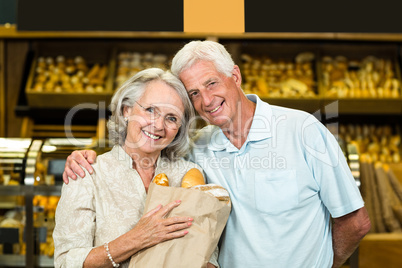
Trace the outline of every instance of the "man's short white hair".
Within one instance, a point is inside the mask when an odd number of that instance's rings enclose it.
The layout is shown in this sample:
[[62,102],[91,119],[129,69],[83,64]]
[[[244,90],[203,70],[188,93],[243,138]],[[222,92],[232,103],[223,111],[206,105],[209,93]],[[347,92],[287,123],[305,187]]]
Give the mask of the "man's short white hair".
[[217,71],[224,74],[228,77],[230,77],[232,73],[235,64],[231,56],[225,48],[224,46],[219,43],[211,41],[193,41],[186,44],[181,50],[180,49],[172,60],[171,71],[175,76],[179,77],[182,72],[188,69],[198,62],[201,61],[208,61],[214,63],[215,67]]

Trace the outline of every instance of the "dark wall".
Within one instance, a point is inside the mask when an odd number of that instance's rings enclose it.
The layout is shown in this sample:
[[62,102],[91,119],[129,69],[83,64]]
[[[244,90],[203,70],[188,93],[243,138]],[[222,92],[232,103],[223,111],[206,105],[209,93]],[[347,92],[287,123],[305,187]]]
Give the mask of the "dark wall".
[[0,0],[0,24],[11,23],[11,24],[15,24],[16,23],[17,5],[17,0]]
[[18,7],[18,15],[17,26],[18,30],[61,31],[176,31],[183,32],[183,0],[118,0],[111,1],[99,0],[70,0],[66,1],[44,0],[19,0]]

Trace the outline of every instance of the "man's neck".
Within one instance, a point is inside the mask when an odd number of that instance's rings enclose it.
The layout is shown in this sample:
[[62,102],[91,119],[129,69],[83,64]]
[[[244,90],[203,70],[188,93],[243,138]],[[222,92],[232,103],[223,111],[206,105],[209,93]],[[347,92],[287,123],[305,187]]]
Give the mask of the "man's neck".
[[256,107],[256,103],[246,99],[246,101],[240,103],[237,112],[237,117],[233,121],[228,127],[221,127],[224,134],[229,140],[236,148],[240,149],[246,141],[252,124],[255,111]]

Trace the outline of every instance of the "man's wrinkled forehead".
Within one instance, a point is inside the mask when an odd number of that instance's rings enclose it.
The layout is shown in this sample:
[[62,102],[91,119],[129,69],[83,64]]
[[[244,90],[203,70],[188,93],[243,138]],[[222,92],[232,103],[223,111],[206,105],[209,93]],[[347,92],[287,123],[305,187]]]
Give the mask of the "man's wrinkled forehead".
[[196,90],[200,87],[205,87],[212,81],[219,77],[219,73],[216,68],[213,62],[207,61],[199,61],[199,62],[186,70],[181,72],[180,77],[179,77],[188,92],[191,90]]

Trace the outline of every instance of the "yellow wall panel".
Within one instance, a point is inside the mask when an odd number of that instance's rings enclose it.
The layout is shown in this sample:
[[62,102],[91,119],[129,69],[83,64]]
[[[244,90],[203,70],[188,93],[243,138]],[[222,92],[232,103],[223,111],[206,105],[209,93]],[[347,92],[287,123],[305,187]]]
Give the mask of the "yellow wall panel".
[[245,30],[244,5],[244,0],[184,0],[184,32],[195,33],[243,33]]

